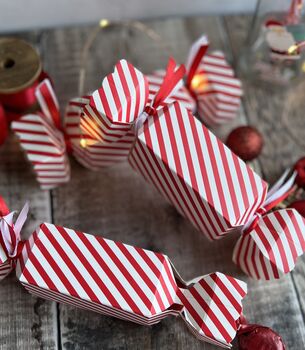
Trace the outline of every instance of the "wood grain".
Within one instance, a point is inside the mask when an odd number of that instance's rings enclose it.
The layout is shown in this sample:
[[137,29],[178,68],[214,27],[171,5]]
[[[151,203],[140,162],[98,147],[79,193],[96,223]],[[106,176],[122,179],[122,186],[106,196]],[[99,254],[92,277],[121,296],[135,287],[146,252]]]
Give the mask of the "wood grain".
[[[92,172],[82,167],[71,158],[72,178],[70,183],[50,193],[40,191],[15,139],[11,137],[8,143],[0,149],[0,190],[12,208],[19,209],[26,198],[31,200],[31,215],[27,232],[40,220],[53,221],[57,224],[114,239],[167,254],[183,277],[187,279],[217,270],[248,281],[249,293],[245,301],[245,313],[250,321],[265,324],[272,327],[283,336],[289,350],[305,349],[304,302],[304,259],[300,260],[295,273],[279,281],[266,283],[249,280],[231,261],[232,249],[237,238],[234,234],[211,244],[183,218],[151,187],[125,163],[97,172]],[[10,276],[0,286],[0,315],[0,349],[63,349],[67,350],[94,349],[217,349],[209,344],[201,343],[190,334],[181,319],[169,318],[152,327],[145,327],[64,305],[57,306],[53,303],[30,297],[16,282],[15,276]],[[252,164],[257,171],[264,173],[268,180],[274,180],[282,170],[301,154],[301,147],[286,134],[280,122],[284,101],[283,97],[246,86],[244,105],[235,123],[214,130],[224,140],[230,129],[237,125],[252,122],[265,134],[266,143],[264,151],[258,162]],[[168,54],[143,34],[131,28],[113,27],[100,35],[90,53],[85,87],[88,91],[96,88],[104,75],[110,72],[117,59],[124,57],[146,72],[165,66]],[[235,65],[244,36],[248,17],[233,17],[223,19],[218,17],[204,17],[188,19],[175,19],[145,22],[161,35],[169,46],[171,54],[180,62],[184,62],[191,43],[204,32],[208,33],[213,47],[223,49]],[[69,98],[78,95],[78,79],[82,46],[93,27],[78,27],[36,33],[46,70],[52,75],[62,110]],[[291,129],[296,136],[302,124],[296,107],[294,113],[297,127]]]
[[[41,299],[30,296],[22,287],[17,280],[13,272],[10,276],[1,281],[0,288],[0,348],[4,350],[31,349],[35,350],[48,349],[55,349],[57,328],[56,323],[56,307],[55,303],[49,303]],[[40,192],[29,165],[24,158],[19,146],[15,139],[11,135],[10,139],[0,150],[0,171],[1,177],[0,188],[0,192],[3,196],[12,210],[20,210],[27,199],[31,204],[29,219],[24,231],[28,234],[32,232],[37,225],[43,221],[51,221],[50,210],[49,193]]]
[[[121,164],[94,174],[73,162],[71,184],[54,191],[54,218],[57,223],[98,234],[114,239],[165,253],[170,256],[178,270],[185,278],[191,278],[198,275],[218,270],[246,279],[231,261],[231,255],[236,237],[231,236],[219,242],[209,243],[156,192],[131,170],[128,164]],[[214,349],[215,347],[205,344],[199,344],[187,331],[181,320],[169,319],[150,329],[68,307],[60,306],[61,318],[62,345],[64,349],[88,349],[101,348],[106,349],[123,348],[168,349],[197,348]],[[280,281],[269,283],[260,283],[249,281],[249,295],[245,303],[245,310],[250,321],[266,323],[282,333],[290,349],[300,349],[305,345],[300,332],[304,328],[291,278],[287,277]],[[124,51],[128,59],[146,72],[158,67],[155,62],[165,62],[166,58],[163,52],[156,51],[156,47],[129,30],[122,34],[125,40],[124,44],[112,40],[108,43],[105,35],[96,47],[92,49],[90,58],[87,85],[88,89],[96,88],[101,76],[108,73],[118,57],[118,53]],[[222,21],[218,18],[200,18],[188,20],[173,20],[152,22],[148,24],[170,43],[174,57],[180,62],[184,62],[190,43],[205,31],[209,34],[212,44],[216,48],[221,48],[230,54],[230,45]],[[81,47],[79,39],[75,42],[62,31],[57,31],[48,38],[53,41],[52,48],[58,47],[53,56],[59,58],[61,52],[65,54],[65,70],[60,68],[62,60],[52,60],[52,74],[59,82],[63,79],[68,85],[70,80],[62,77],[70,77],[78,71],[76,55],[80,56],[75,47]],[[77,91],[72,85],[57,88],[63,102],[67,95],[66,91]],[[84,38],[85,29],[75,29],[72,37]],[[228,127],[216,130],[223,138],[228,133]],[[287,327],[287,321],[279,314],[289,314],[291,327]],[[243,113],[235,123],[246,123]]]
[[[293,86],[288,90],[282,89],[272,89],[259,85],[254,86],[250,82],[244,81],[245,90],[244,103],[250,125],[255,125],[263,134],[265,143],[263,152],[259,159],[265,178],[272,183],[285,169],[293,164],[299,157],[304,156],[304,131],[305,125],[304,112],[304,84]],[[276,282],[269,283],[267,287],[270,287],[269,293],[259,289],[255,291],[254,302],[249,306],[256,320],[272,326],[283,336],[289,349],[299,349],[304,348],[305,340],[304,315],[305,305],[305,260],[304,256],[299,259],[295,270],[283,280]],[[231,16],[224,19],[224,23],[236,62],[241,54],[251,20],[249,16]],[[256,301],[263,298],[264,303]],[[282,281],[287,285],[284,289]],[[274,309],[278,304],[278,312]],[[269,300],[271,304],[265,303]]]

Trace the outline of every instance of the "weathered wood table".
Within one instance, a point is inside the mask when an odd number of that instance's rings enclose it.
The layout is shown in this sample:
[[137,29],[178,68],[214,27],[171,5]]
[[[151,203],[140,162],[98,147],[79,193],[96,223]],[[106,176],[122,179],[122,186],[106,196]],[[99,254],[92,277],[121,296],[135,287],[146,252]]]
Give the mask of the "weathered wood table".
[[[289,350],[305,350],[305,259],[301,258],[294,272],[281,280],[267,283],[253,281],[247,278],[231,261],[232,249],[237,237],[230,236],[218,242],[209,243],[150,186],[145,183],[126,163],[96,173],[85,169],[72,160],[72,178],[70,183],[51,192],[40,192],[29,165],[12,134],[7,142],[0,150],[0,191],[12,209],[20,209],[27,198],[31,203],[31,213],[26,229],[30,232],[40,221],[47,221],[165,253],[170,257],[181,274],[185,279],[218,270],[248,281],[249,293],[244,303],[246,315],[250,321],[270,326],[281,334]],[[32,297],[17,282],[14,273],[0,284],[0,346],[1,350],[28,349],[95,349],[216,349],[209,344],[201,343],[190,334],[181,319],[169,318],[152,327],[146,327]],[[250,123],[256,125],[265,136],[265,147],[263,153],[254,165],[268,181],[274,181],[282,171],[304,153],[304,143],[305,122],[301,111],[295,111],[289,121],[290,129],[285,125],[287,97],[284,92],[273,93],[256,87],[245,86],[245,94],[239,119],[234,124]],[[224,50],[233,64],[237,60],[250,20],[247,16],[211,17],[157,21],[146,23],[168,42],[173,56],[180,62],[184,62],[191,42],[204,32],[209,35],[213,47]],[[37,44],[42,54],[46,69],[54,80],[62,109],[70,97],[78,95],[78,77],[80,65],[80,52],[93,26],[28,33],[21,36]],[[90,52],[86,89],[94,89],[105,74],[110,72],[117,59],[125,57],[146,72],[166,65],[167,54],[144,36],[140,36],[132,30],[116,28],[102,35]],[[225,128],[216,129],[216,133],[223,137],[235,125],[231,124]]]

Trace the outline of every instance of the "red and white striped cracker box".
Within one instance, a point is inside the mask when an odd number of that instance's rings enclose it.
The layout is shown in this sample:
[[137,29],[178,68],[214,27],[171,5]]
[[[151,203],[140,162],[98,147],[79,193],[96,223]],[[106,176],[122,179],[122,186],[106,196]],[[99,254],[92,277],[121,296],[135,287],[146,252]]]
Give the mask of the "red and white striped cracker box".
[[85,131],[80,124],[82,112],[85,106],[90,103],[90,96],[82,96],[84,97],[71,99],[67,106],[64,118],[64,129],[69,139],[73,155],[82,165],[94,171],[97,171],[105,167],[110,166],[127,159],[132,145],[134,141],[134,133],[130,130],[127,134],[116,141],[107,143],[102,141],[97,140]]
[[[287,172],[267,193],[268,185],[254,171],[235,155],[180,103],[176,102],[169,104],[164,103],[177,86],[184,73],[180,66],[177,70],[174,62],[170,62],[162,84],[149,106],[145,108],[139,116],[132,114],[133,124],[130,123],[128,132],[133,132],[134,141],[129,150],[129,161],[134,169],[139,173],[203,233],[211,240],[218,239],[234,230],[238,231],[241,235],[234,251],[234,260],[246,273],[255,278],[266,279],[278,278],[283,274],[292,270],[298,256],[304,252],[304,244],[305,230],[302,225],[298,227],[293,224],[292,220],[285,220],[285,226],[278,224],[283,216],[290,217],[290,213],[298,223],[303,222],[298,213],[285,211],[275,214],[269,212],[291,192],[295,174],[286,181]],[[93,100],[94,117],[82,112],[80,125],[89,125],[85,129],[93,140],[103,141],[104,126],[108,118],[105,114],[105,107],[114,103],[119,107],[119,101],[114,102],[121,84],[113,84],[110,89],[104,85],[95,92]],[[125,113],[134,97],[137,102],[139,85],[133,81],[134,90],[125,89],[121,94],[120,101],[125,103],[124,108]],[[118,63],[122,68],[119,77],[116,72],[107,77],[107,81],[120,79],[124,80],[135,68],[124,61]],[[120,123],[116,121],[115,133],[120,129]],[[266,224],[272,217],[273,223],[268,229]],[[126,123],[125,118],[122,123],[126,135]],[[90,131],[90,125],[94,121],[94,132]],[[137,71],[137,77],[142,75]],[[113,121],[108,123],[110,128]],[[292,242],[291,237],[296,238]],[[115,143],[122,139],[122,136]]]
[[267,185],[256,173],[234,154],[226,146],[186,109],[180,104],[176,102],[157,111],[156,115],[147,119],[139,131],[135,145],[131,151],[129,161],[134,169],[138,172],[149,182],[170,202],[203,233],[210,239],[218,239],[227,232],[243,225],[250,219],[266,198]]
[[233,252],[233,261],[248,275],[256,279],[270,280],[271,279],[278,279],[294,269],[298,257],[302,255],[305,250],[305,220],[295,209],[283,209],[271,212],[261,217],[253,229],[244,232],[238,240]]
[[209,54],[204,55],[203,59],[190,83],[190,88],[196,98],[197,104],[197,112],[200,118],[209,125],[226,123],[235,118],[240,108],[242,89],[240,80],[235,77],[234,71],[227,62],[224,55],[221,51],[215,51]]
[[[207,53],[209,42],[207,36],[203,35],[191,47],[186,64],[186,70],[185,85],[180,86],[166,99],[166,103],[177,101],[181,103],[192,112],[197,114],[206,124],[211,125],[226,123],[235,118],[240,108],[242,92],[242,88],[240,80],[236,77],[233,69],[228,63],[222,51],[215,51],[211,53]],[[162,84],[165,70],[158,70],[147,76],[149,84],[149,95],[151,101]]]
[[19,254],[20,232],[25,221],[27,217],[28,209],[28,204],[25,205],[15,220],[14,221],[14,216],[15,212],[10,212],[3,198],[0,195],[0,280],[6,277],[12,270],[16,265],[16,256]]
[[25,115],[12,123],[12,128],[19,138],[21,146],[24,150],[28,159],[32,164],[37,179],[42,189],[46,190],[54,188],[61,184],[69,181],[70,177],[70,167],[68,158],[66,152],[66,146],[64,137],[60,129],[60,119],[58,103],[52,87],[49,80],[46,79],[36,87],[36,95],[41,108],[41,112]]
[[80,163],[93,170],[97,170],[117,163],[126,160],[135,139],[135,135],[133,131],[133,125],[136,119],[143,111],[148,99],[148,85],[145,76],[138,70],[125,60],[121,60],[115,67],[114,73],[107,76],[103,81],[102,88],[94,91],[92,95],[73,99],[68,104],[65,115],[65,129],[72,144],[73,153]]
[[191,331],[200,339],[224,347],[230,347],[230,343],[235,336],[238,327],[237,323],[242,310],[241,302],[246,293],[246,284],[236,279],[218,272],[203,276],[187,283],[178,276],[167,256],[147,250],[124,244],[88,234],[50,224],[42,224],[24,246],[18,262],[17,273],[20,281],[28,291],[40,297],[65,303],[145,325],[153,325],[169,315],[181,316]]

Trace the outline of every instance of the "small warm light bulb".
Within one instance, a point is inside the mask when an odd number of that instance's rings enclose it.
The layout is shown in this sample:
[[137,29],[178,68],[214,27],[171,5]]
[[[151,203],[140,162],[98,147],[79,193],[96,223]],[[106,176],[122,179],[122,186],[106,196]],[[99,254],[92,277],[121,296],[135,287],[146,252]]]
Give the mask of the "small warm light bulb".
[[191,88],[194,90],[200,91],[204,91],[207,86],[207,77],[203,74],[202,73],[194,76],[191,81]]
[[81,137],[80,142],[81,147],[86,148],[87,147],[87,143],[86,139],[82,138]]
[[287,51],[288,51],[288,54],[294,54],[298,48],[298,46],[297,45],[293,45],[289,47]]
[[195,89],[199,86],[201,81],[200,76],[196,75],[198,76],[195,75],[191,82],[191,85],[193,89]]
[[101,19],[99,23],[100,27],[103,28],[107,27],[109,24],[109,20],[105,19]]

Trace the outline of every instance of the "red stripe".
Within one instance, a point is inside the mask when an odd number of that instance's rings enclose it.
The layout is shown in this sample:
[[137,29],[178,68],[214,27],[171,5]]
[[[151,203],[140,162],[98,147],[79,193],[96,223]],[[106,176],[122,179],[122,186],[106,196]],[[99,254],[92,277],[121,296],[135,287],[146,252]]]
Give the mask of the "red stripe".
[[[259,279],[260,277],[258,270],[256,259],[256,256],[255,256],[258,249],[258,248],[253,239],[251,239],[252,243],[252,251],[250,257],[251,263],[254,270],[254,273],[256,278]],[[251,238],[248,235],[249,239]]]
[[294,262],[296,262],[296,260],[298,256],[293,238],[291,234],[291,229],[289,224],[285,222],[285,221],[280,212],[274,212],[274,216],[275,216],[282,229],[284,232],[291,251]]
[[[103,281],[97,273],[92,266],[92,265],[88,259],[82,254],[81,250],[77,247],[76,243],[72,240],[68,233],[65,231],[63,227],[56,226],[57,229],[70,247],[80,259],[82,263],[94,281],[96,282],[100,289],[109,301],[111,305],[115,307],[120,308],[120,306],[116,300],[106,286]],[[85,235],[81,235],[83,237],[82,241],[86,240],[86,239]],[[80,234],[77,232],[77,233],[80,238]],[[90,250],[89,251],[92,253]]]
[[150,300],[148,298],[143,291],[131,274],[121,261],[112,250],[110,246],[108,244],[106,240],[101,240],[100,243],[101,245],[112,260],[116,266],[121,272],[130,284],[134,290],[135,292],[150,311],[155,315],[156,311]]
[[141,277],[150,290],[154,293],[159,305],[161,310],[165,310],[163,309],[165,308],[163,303],[159,292],[156,288],[156,287],[150,278],[151,277],[147,274],[145,272],[141,266],[128,250],[124,244],[117,242],[115,242],[117,246],[128,260],[131,264],[134,267]]
[[[206,200],[209,206],[214,218],[216,221],[221,230],[225,229],[219,218],[218,213],[216,212],[210,184],[208,180],[209,177],[201,147],[201,145],[197,129],[196,127],[195,118],[189,117],[191,118],[189,118],[192,131],[192,133],[195,145],[197,152],[198,159],[200,166],[203,181],[205,186]],[[208,214],[207,218],[214,229],[215,230],[214,234],[216,234],[218,230],[217,231],[213,223],[212,218],[211,220]]]
[[[265,215],[264,219],[264,223],[268,229],[268,230],[273,237],[278,248],[280,254],[281,260],[283,264],[284,272],[288,272],[289,270],[289,266],[287,258],[284,247],[279,235],[269,217]],[[276,264],[278,263],[274,260],[273,259],[274,264]]]
[[[107,264],[101,256],[98,250],[97,250],[98,245],[102,245],[104,239],[97,237],[95,237],[97,244],[97,246],[93,246],[91,242],[85,237],[85,235],[80,232],[76,231],[79,237],[88,249],[92,254],[103,269],[109,278],[116,287],[122,296],[133,312],[140,314],[142,314],[140,310],[119,280],[111,270]],[[110,292],[106,295],[113,305],[118,305],[117,301],[115,300],[114,295],[113,297]],[[105,296],[107,292],[105,289]]]
[[261,251],[259,253],[259,257],[261,265],[263,270],[264,277],[267,281],[268,280],[272,277],[268,275],[270,274],[269,273],[266,265],[265,260],[266,259]]
[[125,118],[127,119],[123,121],[128,122],[130,122],[131,110],[130,112],[131,106],[131,105],[130,101],[128,101],[131,96],[132,96],[132,92],[129,89],[128,84],[122,67],[121,60],[116,66],[116,68],[118,72],[123,89],[125,98],[126,98],[126,113]]
[[52,118],[55,126],[58,129],[62,128],[61,127],[61,122],[60,113],[56,102],[50,90],[48,89],[52,89],[52,87],[49,80],[47,85],[46,81],[42,82],[38,87],[38,89],[40,92],[42,96]]
[[[217,138],[216,139],[217,143],[225,173],[226,178],[230,194],[230,198],[232,202],[233,209],[236,220],[240,217],[241,213],[239,207],[239,202],[240,198],[237,198],[236,190],[234,184],[232,176],[232,174],[228,161],[225,147],[223,143]],[[239,186],[239,182],[237,185]]]
[[270,243],[265,236],[264,232],[261,229],[259,225],[258,224],[255,228],[255,230],[257,233],[259,237],[259,238],[265,247],[266,251],[268,252],[270,263],[271,261],[271,267],[275,278],[279,278],[279,274],[277,269],[275,265],[274,266],[275,260],[275,258],[272,247],[270,244]]
[[196,53],[190,65],[190,68],[188,72],[187,77],[186,85],[190,88],[191,88],[191,82],[193,78],[196,73],[200,63],[201,63],[203,57],[207,51],[207,50],[209,46],[207,43],[206,45],[202,45]]
[[[193,297],[194,297],[205,312],[215,325],[228,344],[232,339],[232,338],[215,314],[207,303],[195,288],[190,288],[189,291]],[[200,325],[202,329],[202,323],[203,325],[202,319],[200,324],[199,322],[199,327]],[[196,317],[196,318],[201,316],[197,316],[197,312],[193,309],[195,311]],[[216,339],[214,335],[212,339]],[[193,314],[192,312],[193,319],[194,318],[195,318]],[[215,293],[214,296],[215,298]],[[198,324],[197,320],[196,321]]]
[[[173,299],[172,298],[171,295],[166,284],[162,275],[161,273],[160,275],[160,271],[153,262],[148,255],[145,250],[141,249],[142,248],[135,247],[136,250],[150,268],[158,279],[159,279],[162,287],[162,289],[164,292],[168,301]],[[157,256],[159,255],[157,254],[156,254]]]
[[[299,224],[293,211],[289,210],[288,209],[288,213],[290,218],[292,222],[296,233],[298,237],[298,239],[301,245],[302,251],[305,251],[305,235],[303,226],[302,229]],[[305,227],[305,221],[302,217],[302,220]]]
[[202,127],[206,142],[209,156],[210,156],[212,168],[213,168],[213,173],[216,184],[218,191],[220,203],[221,203],[223,216],[226,222],[229,223],[229,215],[227,207],[226,201],[223,190],[217,165],[217,162],[211,141],[211,138],[210,133],[202,124]]
[[[197,181],[190,148],[188,141],[188,137],[187,133],[185,129],[184,121],[180,109],[180,105],[176,103],[174,106],[175,108],[175,112],[179,126],[180,132],[181,132],[182,144],[184,148],[185,154],[186,159],[188,164],[188,168],[190,175],[192,185],[192,189],[194,189],[194,194],[198,201],[200,209],[204,212],[204,218],[201,213],[196,206],[196,210],[201,221],[205,227],[206,232],[209,234],[211,239],[213,239],[213,237],[209,231],[209,230],[205,223],[205,220],[209,221],[210,224],[214,232],[217,232],[213,222],[209,216],[209,214],[206,209],[203,203],[204,199],[200,197],[200,190]],[[189,123],[193,125],[192,131],[195,127],[194,123],[195,125],[194,117],[188,114]],[[172,125],[169,129],[170,135],[175,135]],[[196,148],[197,154],[200,153],[200,147]],[[189,136],[194,138],[193,133]],[[177,151],[175,156],[179,157]],[[171,123],[171,118],[167,120]],[[176,142],[173,146],[177,147]],[[180,176],[183,177],[182,172]]]
[[[223,315],[231,325],[233,329],[237,330],[237,325],[235,320],[231,313],[229,308],[228,310],[228,306],[224,304],[223,300],[220,299],[215,292],[211,287],[205,280],[206,279],[201,279],[198,283],[200,284],[205,291],[210,297],[217,305]],[[237,303],[235,299],[227,288],[221,281],[217,276],[217,275],[213,273],[210,276],[218,287],[220,288],[223,293],[230,301],[237,312],[240,313],[242,310],[242,306],[238,303]],[[198,291],[198,295],[200,295]],[[230,336],[230,340],[231,342],[231,338]]]
[[[56,239],[54,235],[49,230],[47,226],[45,226],[43,230],[51,244],[52,244],[54,248],[66,264],[71,272],[85,291],[86,293],[90,298],[92,300],[96,302],[100,302],[97,296],[91,287],[77,268],[69,256],[62,247]],[[61,235],[62,235],[62,231],[61,233],[60,230],[61,228],[56,226],[56,228]],[[56,274],[60,268],[61,270],[60,266],[59,269],[56,269]]]
[[[130,64],[128,63],[129,72],[133,82],[134,88],[134,92],[136,96],[135,101],[136,103],[134,113],[134,117],[138,117],[139,115],[142,111],[140,111],[140,98],[139,83],[134,67]],[[148,90],[147,83],[146,85],[146,90]],[[148,93],[148,91],[145,92]],[[130,121],[130,119],[127,120]]]
[[[40,250],[41,253],[49,263],[56,274],[70,294],[80,297],[76,291],[62,270],[57,263],[50,254],[49,252],[43,244],[39,238],[35,243],[36,247]],[[33,264],[37,270],[39,274],[50,289],[58,291],[58,289],[51,279],[49,275],[33,253],[29,255],[29,259]],[[31,284],[38,285],[38,283],[29,275],[30,271],[26,268],[23,273],[26,278]],[[42,224],[41,229],[44,233],[48,233],[46,226]]]
[[112,114],[107,116],[109,117],[113,120],[117,121],[121,122],[122,120],[122,108],[119,96],[116,85],[114,81],[113,74],[109,74],[106,79],[108,80],[109,85],[114,102],[115,102],[117,115],[117,120],[116,120],[116,116]]
[[[212,339],[216,340],[216,339],[208,327],[203,321],[202,323],[202,318],[200,317],[196,311],[189,302],[185,295],[181,292],[179,293],[179,297],[185,307],[197,324],[200,325],[201,330],[203,331],[206,336]],[[209,315],[210,310],[204,300],[202,298],[202,303],[201,305],[202,307],[205,311]]]
[[[186,202],[185,198],[182,194],[180,188],[178,188],[177,184],[173,178],[172,173],[166,169],[167,173],[173,182],[174,186],[170,185],[159,163],[155,157],[155,154],[152,149],[152,142],[150,137],[149,130],[145,131],[146,123],[144,127],[145,132],[146,144],[148,146],[143,146],[141,142],[138,143],[140,147],[142,156],[143,154],[146,159],[146,163],[142,162],[145,167],[147,163],[149,171],[154,173],[154,178],[161,184],[161,179],[166,182],[167,190],[171,192],[172,196],[175,198],[176,204],[182,213],[188,214],[192,219],[193,223],[200,229],[200,224],[199,226],[191,210]],[[160,173],[160,178],[154,169],[152,164],[150,160],[146,155],[146,151],[150,153],[154,162]],[[180,200],[183,202],[187,210],[185,210],[181,207]],[[164,189],[163,185],[160,186]],[[158,186],[155,187],[158,189]],[[144,148],[145,147],[145,151]],[[169,198],[170,201],[170,197]]]
[[[195,225],[201,230],[200,224],[202,223],[200,219],[196,219],[192,212],[194,208],[198,216],[198,210],[195,205],[193,200],[190,195],[187,187],[184,181],[181,181],[179,177],[182,173],[181,166],[176,141],[174,137],[174,131],[171,122],[171,118],[174,116],[171,116],[168,110],[168,107],[164,107],[163,111],[169,133],[176,169],[175,173],[179,176],[177,182],[171,170],[168,166],[168,162],[166,150],[164,142],[162,135],[162,130],[160,124],[160,113],[158,119],[153,123],[156,129],[156,133],[158,138],[158,145],[160,149],[162,161],[166,168],[166,170],[174,185],[174,189],[175,189],[179,196],[178,198],[184,202],[185,206],[188,210],[190,216],[191,216]],[[185,192],[187,197],[191,201],[191,206],[189,206],[186,200],[185,196],[181,191],[177,183],[178,180]],[[147,140],[147,145],[149,150],[153,150],[154,146],[149,135],[149,140]],[[156,158],[155,154],[151,151],[153,159],[157,159]],[[144,134],[148,136],[149,130]],[[158,169],[160,167],[157,162]],[[186,214],[185,210],[182,211]],[[163,176],[165,180],[165,176],[163,175]]]

